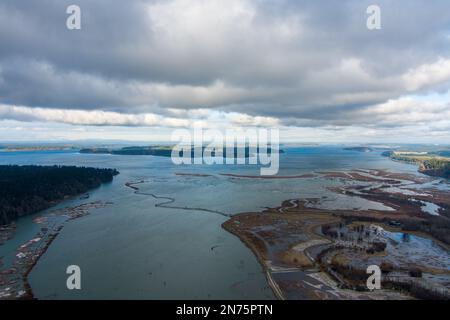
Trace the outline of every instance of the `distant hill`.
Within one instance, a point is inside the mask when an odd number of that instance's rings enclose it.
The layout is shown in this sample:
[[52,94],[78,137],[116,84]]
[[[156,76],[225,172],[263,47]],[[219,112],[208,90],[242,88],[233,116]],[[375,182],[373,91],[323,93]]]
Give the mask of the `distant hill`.
[[79,151],[80,153],[95,154],[111,154],[111,150],[107,148],[84,148]]
[[69,197],[84,193],[91,189],[98,187],[104,183],[111,182],[119,172],[114,169],[102,169],[68,166],[0,166],[0,225],[7,224],[19,217],[46,209]]

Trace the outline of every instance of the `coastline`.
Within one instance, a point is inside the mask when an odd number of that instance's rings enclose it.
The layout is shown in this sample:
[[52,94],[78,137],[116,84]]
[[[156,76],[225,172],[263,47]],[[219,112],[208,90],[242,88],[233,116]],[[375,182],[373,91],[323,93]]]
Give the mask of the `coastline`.
[[[40,226],[40,231],[25,243],[15,250],[14,254],[15,256],[10,266],[0,265],[0,300],[5,299],[21,299],[30,300],[35,299],[33,291],[28,279],[29,275],[53,242],[58,236],[67,222],[89,215],[91,210],[105,207],[112,202],[95,201],[82,204],[72,207],[67,207],[59,209],[46,209],[50,211],[34,218],[32,222]],[[72,199],[77,197],[71,197]]]
[[25,295],[20,298],[29,300],[34,299],[35,299],[33,291],[28,279],[28,277],[31,272],[42,256],[45,254],[52,243],[56,238],[61,230],[62,230],[63,226],[60,226],[57,230],[57,232],[49,236],[48,240],[46,241],[45,245],[42,250],[36,258],[31,263],[28,267],[24,274],[22,278],[24,283],[23,285],[25,290]]
[[[250,249],[265,272],[267,282],[276,297],[281,300],[290,299],[294,296],[303,297],[310,295],[304,291],[313,291],[317,299],[327,299],[331,297],[303,285],[303,289],[292,290],[289,286],[294,286],[298,284],[294,277],[285,277],[287,271],[298,274],[298,278],[313,275],[314,279],[319,279],[318,287],[329,285],[329,278],[334,279],[336,286],[330,285],[340,299],[399,299],[412,299],[411,295],[405,295],[393,288],[400,286],[389,277],[385,278],[386,290],[377,292],[367,292],[360,294],[350,288],[345,289],[351,281],[345,281],[346,285],[342,289],[338,288],[341,276],[322,264],[320,255],[326,248],[335,248],[339,250],[341,246],[321,244],[315,245],[315,238],[327,239],[330,243],[335,242],[328,236],[324,237],[318,229],[337,223],[332,221],[312,226],[315,234],[309,240],[293,241],[284,250],[277,247],[277,232],[285,238],[292,236],[279,225],[288,224],[298,229],[298,221],[307,221],[301,219],[309,219],[308,215],[326,214],[330,217],[337,218],[343,223],[371,228],[375,226],[379,226],[388,232],[408,234],[422,239],[427,239],[448,252],[449,245],[434,237],[429,233],[418,230],[405,231],[403,228],[390,225],[390,221],[397,219],[427,221],[428,217],[417,204],[409,203],[410,199],[404,195],[396,194],[399,198],[397,207],[394,212],[385,211],[333,210],[321,209],[309,206],[308,201],[296,199],[286,200],[279,207],[266,209],[258,212],[236,214],[222,224],[222,228],[235,236]],[[343,173],[336,174],[328,172],[318,173],[333,179],[342,178],[357,181],[378,183],[382,181],[397,185],[401,183],[395,180],[408,178],[418,184],[425,183],[425,180],[406,175],[379,171],[370,178],[358,175]],[[423,296],[427,294],[442,297],[437,293],[443,290],[443,296],[448,296],[449,291],[439,284],[419,283],[412,277],[406,282],[408,286],[419,284],[420,290],[428,289],[428,293],[413,291],[415,295]],[[352,196],[374,197],[374,201],[389,204],[392,200],[387,192],[385,196],[376,189],[371,190],[365,194]],[[421,268],[425,272],[450,277],[450,270],[445,271],[425,263],[426,267]],[[443,195],[437,190],[426,190],[430,193],[427,197],[436,201],[442,200]],[[299,250],[311,261],[312,265],[307,266],[295,250]],[[347,194],[351,189],[342,188]],[[305,234],[305,229],[301,230],[297,231]],[[389,257],[389,252],[379,257],[385,256]],[[280,270],[286,273],[279,276]],[[309,280],[303,282],[310,285]],[[286,257],[294,259],[289,261]],[[323,269],[327,271],[322,274]]]
[[273,293],[278,300],[286,300],[281,290],[272,277],[270,270],[266,264],[265,260],[258,249],[254,246],[253,242],[247,240],[244,235],[240,233],[231,226],[232,218],[226,221],[221,225],[223,229],[227,231],[235,236],[253,253],[263,270],[264,271],[267,282]]
[[112,169],[58,165],[0,165],[0,175],[2,178],[0,181],[0,202],[2,205],[0,212],[0,225],[7,225],[21,217],[41,212],[67,200],[81,195],[98,188],[104,184],[112,182],[115,176],[120,173],[115,169]]

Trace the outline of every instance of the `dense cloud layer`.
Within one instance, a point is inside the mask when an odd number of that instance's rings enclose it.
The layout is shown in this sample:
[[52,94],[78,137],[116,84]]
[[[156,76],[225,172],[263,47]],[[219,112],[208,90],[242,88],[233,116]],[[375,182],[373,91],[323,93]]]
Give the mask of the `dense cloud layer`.
[[[450,123],[441,123],[449,113],[448,91],[450,82],[450,7],[447,0],[376,1],[382,12],[382,30],[371,31],[366,28],[366,7],[375,2],[355,0],[337,1],[163,0],[158,1],[54,0],[30,1],[2,0],[0,7],[0,119],[34,120],[93,125],[178,126],[179,122],[189,125],[198,118],[192,115],[204,108],[210,119],[219,114],[239,114],[245,123],[259,125],[281,125],[304,127],[349,126],[360,125],[379,127],[421,125],[427,120],[430,126],[449,129]],[[76,3],[82,9],[82,30],[71,31],[66,28],[66,6]],[[413,97],[443,94],[441,98],[431,102]]]

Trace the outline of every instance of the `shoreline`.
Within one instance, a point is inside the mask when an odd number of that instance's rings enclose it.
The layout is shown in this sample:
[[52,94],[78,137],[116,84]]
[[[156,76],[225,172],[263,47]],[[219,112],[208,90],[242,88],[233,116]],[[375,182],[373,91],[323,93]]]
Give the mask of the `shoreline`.
[[76,198],[91,191],[99,188],[103,185],[113,182],[114,177],[120,173],[116,169],[106,168],[81,167],[64,165],[0,165],[0,173],[5,176],[0,182],[0,187],[4,191],[0,196],[0,202],[5,206],[0,215],[0,226],[9,224],[22,217],[35,214],[51,208],[67,200]]
[[[311,251],[315,251],[317,256],[325,248],[337,248],[334,241],[327,236],[320,235],[316,230],[328,225],[337,225],[332,221],[315,224],[311,230],[301,229],[297,231],[311,240],[287,240],[290,244],[283,249],[276,245],[278,239],[289,239],[290,235],[282,225],[287,224],[294,228],[298,228],[298,223],[305,222],[311,223],[310,216],[327,215],[347,224],[360,226],[365,225],[367,229],[372,225],[381,226],[384,230],[411,235],[434,242],[438,247],[447,252],[450,246],[431,234],[420,230],[411,230],[405,229],[403,224],[399,227],[391,226],[390,222],[399,219],[404,222],[413,221],[430,221],[434,218],[420,211],[420,206],[412,207],[411,199],[406,195],[398,196],[398,206],[393,212],[376,210],[344,210],[336,209],[332,210],[306,206],[308,199],[292,199],[283,201],[279,207],[270,208],[257,212],[247,212],[234,215],[222,224],[222,228],[235,236],[250,249],[265,272],[267,282],[277,299],[289,299],[296,294],[301,297],[309,296],[311,289],[307,286],[294,292],[291,287],[299,284],[295,277],[285,277],[289,268],[292,273],[298,273],[300,277],[313,275],[324,285],[330,276],[336,280],[343,277],[335,278],[336,273],[323,267],[321,261],[311,255]],[[421,178],[415,179],[407,174],[385,172],[381,171],[370,171],[375,174],[369,177],[341,172],[335,174],[328,172],[318,173],[327,178],[343,178],[355,181],[378,183],[382,181],[392,185],[402,185],[397,179],[408,180],[418,184],[425,183]],[[383,296],[395,299],[410,299],[396,290],[390,289],[396,287],[396,283],[391,283],[386,279],[386,290],[376,293],[366,292],[360,295],[353,289],[335,289],[342,300],[350,297],[360,299],[378,299]],[[385,204],[392,201],[388,192],[377,193],[377,188],[358,194],[353,195]],[[423,270],[432,274],[442,274],[450,278],[450,270],[439,269],[425,261]],[[448,192],[427,189],[428,197],[436,201],[441,201]],[[441,285],[426,282],[420,289],[426,288],[432,290],[425,294],[437,294]],[[308,245],[316,243],[319,238],[326,239],[332,244]],[[311,261],[312,266],[306,267],[304,257]],[[415,285],[415,279],[411,278],[407,285]],[[351,187],[346,188],[342,187],[345,192],[350,192]],[[327,297],[314,292],[318,298]],[[447,296],[449,287],[442,293]],[[303,256],[299,255],[296,249],[300,251]],[[276,270],[276,278],[272,272]],[[414,208],[411,213],[408,208]],[[388,258],[393,253],[387,253]],[[322,277],[323,270],[327,270]],[[424,296],[425,292],[419,292]],[[377,259],[377,255],[372,256]]]
[[35,260],[30,264],[28,268],[25,272],[23,276],[24,287],[26,294],[21,298],[29,300],[33,300],[35,299],[33,291],[28,278],[33,269],[39,261],[41,257],[45,254],[52,243],[56,238],[59,234],[60,231],[62,230],[63,226],[60,226],[55,234],[50,235],[44,247]]
[[231,220],[231,218],[226,221],[221,225],[223,229],[235,236],[253,253],[263,270],[265,274],[266,280],[274,295],[278,300],[285,300],[281,290],[272,277],[271,272],[267,266],[264,259],[259,251],[255,247],[252,242],[246,241],[243,235],[239,233],[229,226],[228,224]]
[[[32,222],[40,226],[40,230],[34,236],[34,238],[29,240],[13,251],[15,256],[9,266],[2,265],[0,271],[0,300],[5,299],[20,299],[31,300],[36,299],[29,281],[29,275],[53,242],[58,236],[64,227],[66,223],[90,214],[91,210],[105,207],[112,202],[95,201],[81,204],[73,207],[67,207],[53,210],[42,215],[32,218]],[[62,221],[53,220],[62,217]]]

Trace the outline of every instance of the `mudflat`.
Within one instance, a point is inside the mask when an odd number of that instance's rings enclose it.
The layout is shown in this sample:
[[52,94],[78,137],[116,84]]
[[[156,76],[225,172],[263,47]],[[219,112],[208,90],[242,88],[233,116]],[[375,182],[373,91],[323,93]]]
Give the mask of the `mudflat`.
[[[450,195],[448,191],[427,187],[428,178],[379,170],[353,170],[345,172],[322,172],[316,173],[330,179],[348,179],[353,183],[330,190],[336,193],[357,198],[359,197],[382,204],[390,210],[330,210],[321,206],[322,199],[292,199],[284,201],[280,206],[262,211],[235,215],[223,224],[224,228],[238,237],[252,250],[267,273],[268,282],[279,299],[394,299],[439,298],[448,299],[450,286],[450,255],[449,250],[450,218]],[[373,291],[367,289],[366,282],[368,275],[366,271],[369,265],[379,265],[382,271],[382,289]]]

